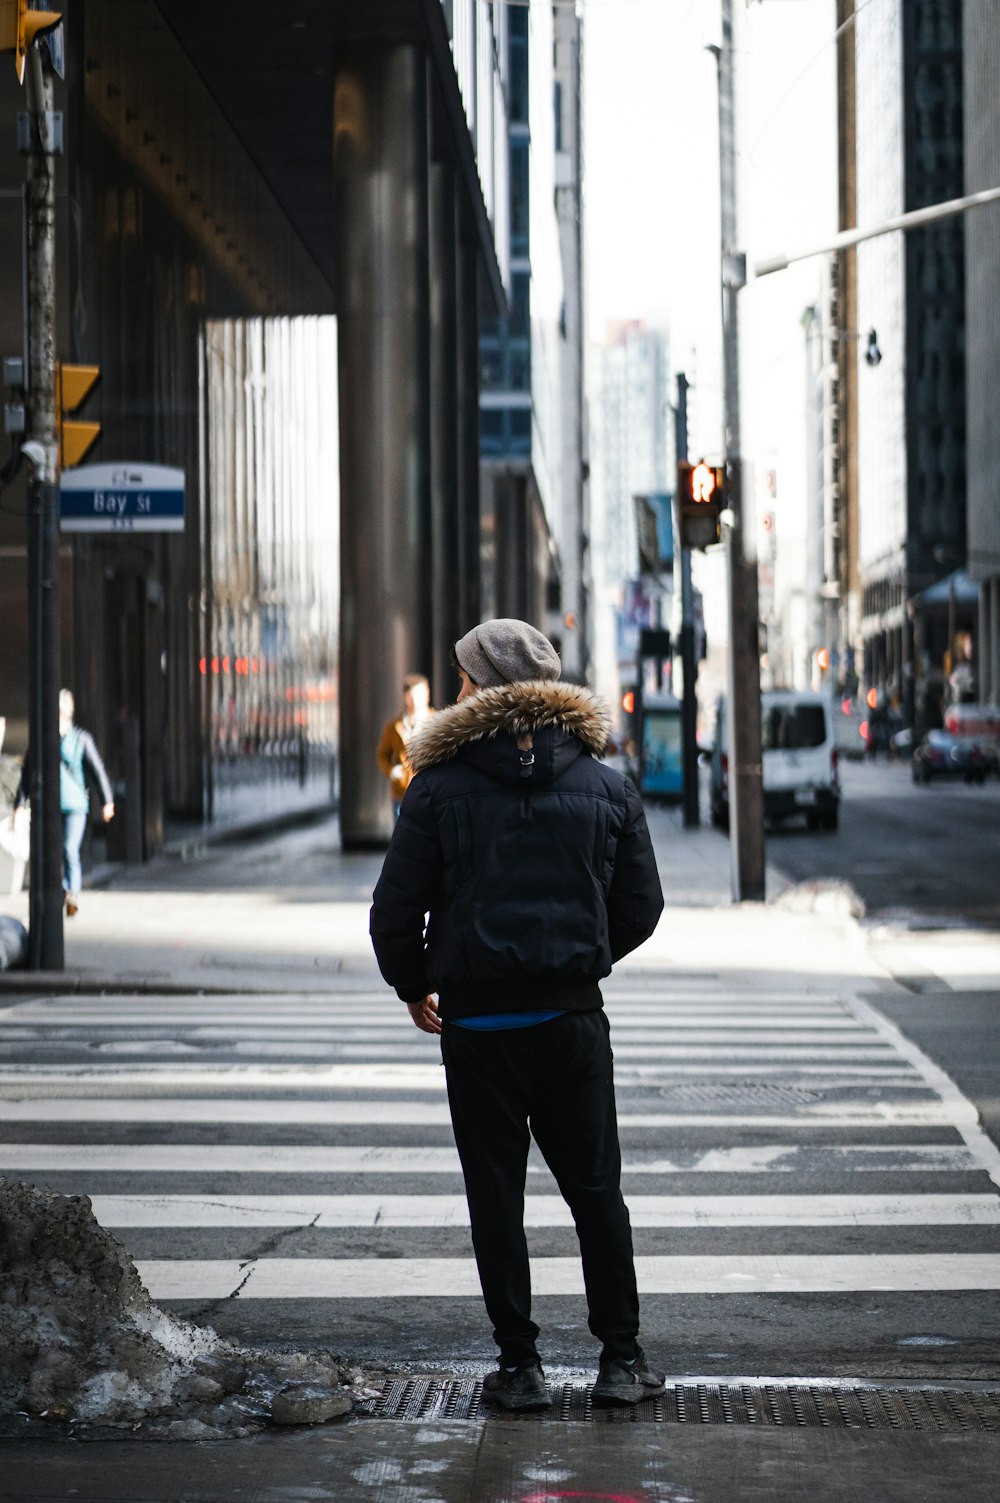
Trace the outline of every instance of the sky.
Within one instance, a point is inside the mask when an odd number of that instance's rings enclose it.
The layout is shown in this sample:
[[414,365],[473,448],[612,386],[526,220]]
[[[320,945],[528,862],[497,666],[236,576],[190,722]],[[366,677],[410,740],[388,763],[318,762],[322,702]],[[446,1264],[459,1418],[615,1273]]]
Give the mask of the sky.
[[[684,370],[695,385],[690,399],[691,453],[721,455],[721,399],[717,97],[715,56],[706,49],[721,40],[719,0],[582,0],[585,59],[584,172],[588,330],[591,344],[599,343],[609,321],[629,317],[669,326],[673,371]],[[824,241],[836,228],[835,0],[751,0],[741,15],[742,46],[738,55],[740,236],[752,259]],[[809,261],[747,289],[740,297],[744,456],[758,467],[778,471],[777,532],[791,571],[795,541],[804,538],[805,455],[804,310],[819,294],[820,261]],[[700,561],[708,613],[718,625],[722,594],[721,560]]]

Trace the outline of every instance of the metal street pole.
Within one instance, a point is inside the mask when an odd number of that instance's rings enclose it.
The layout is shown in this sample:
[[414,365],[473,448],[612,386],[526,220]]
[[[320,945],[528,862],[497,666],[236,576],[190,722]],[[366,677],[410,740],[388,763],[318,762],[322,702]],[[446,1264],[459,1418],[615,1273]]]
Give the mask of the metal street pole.
[[731,889],[733,901],[763,901],[765,893],[757,561],[755,528],[748,523],[743,503],[743,467],[741,454],[738,303],[740,288],[745,285],[745,257],[738,255],[735,55],[733,0],[722,0],[722,46],[718,53],[725,450],[728,506],[731,516],[725,531],[729,594],[728,738]]
[[60,675],[58,464],[55,339],[55,121],[51,72],[43,62],[40,47],[32,46],[26,58],[30,137],[27,182],[28,355],[25,452],[33,465],[28,497],[29,729],[31,829],[29,904],[29,968],[59,970],[64,964],[58,696]]
[[792,264],[821,255],[827,255],[856,246],[868,240],[899,231],[904,232],[1000,201],[1000,186],[910,211],[872,226],[854,228],[841,232],[829,241],[790,253],[771,256],[754,263],[752,269],[754,279],[759,279],[787,269]]
[[[691,549],[681,546],[680,553],[682,617],[681,631],[682,701],[683,822],[685,827],[697,827],[699,823],[699,800],[698,755],[696,728],[696,682],[697,668],[695,652]],[[687,394],[689,384],[685,373],[677,375],[676,438],[676,458],[678,462],[688,459]]]

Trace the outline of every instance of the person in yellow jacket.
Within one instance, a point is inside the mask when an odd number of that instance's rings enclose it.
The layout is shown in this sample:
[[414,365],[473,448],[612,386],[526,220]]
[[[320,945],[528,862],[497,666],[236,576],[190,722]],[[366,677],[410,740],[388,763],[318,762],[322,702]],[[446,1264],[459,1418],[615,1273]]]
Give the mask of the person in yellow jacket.
[[383,728],[376,755],[379,767],[389,782],[394,815],[398,815],[400,803],[413,775],[407,756],[407,745],[413,734],[433,713],[429,703],[430,691],[428,679],[424,675],[415,673],[406,676],[403,682],[404,706],[402,715],[387,722]]

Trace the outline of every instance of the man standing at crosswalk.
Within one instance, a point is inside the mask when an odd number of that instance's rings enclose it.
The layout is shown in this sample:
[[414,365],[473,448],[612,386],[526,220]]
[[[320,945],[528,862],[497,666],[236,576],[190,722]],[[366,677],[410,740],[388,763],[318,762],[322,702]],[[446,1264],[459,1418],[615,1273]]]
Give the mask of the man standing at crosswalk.
[[484,1397],[508,1410],[541,1409],[550,1404],[536,1343],[540,1328],[531,1320],[530,1270],[523,1221],[529,1128],[573,1213],[580,1244],[591,1332],[603,1343],[594,1400],[628,1405],[664,1391],[664,1376],[650,1368],[638,1342],[639,1313],[629,1216],[623,1198],[609,1031],[599,984],[616,961],[649,938],[664,907],[655,860],[638,793],[628,780],[600,762],[611,729],[607,709],[589,690],[559,680],[561,662],[549,639],[525,621],[501,619],[483,622],[454,645],[461,692],[409,745],[414,780],[407,791],[372,903],[371,935],[382,975],[407,1005],[416,1027],[440,1036],[453,1126],[465,1180],[476,1260],[499,1354],[499,1370],[484,1381]]

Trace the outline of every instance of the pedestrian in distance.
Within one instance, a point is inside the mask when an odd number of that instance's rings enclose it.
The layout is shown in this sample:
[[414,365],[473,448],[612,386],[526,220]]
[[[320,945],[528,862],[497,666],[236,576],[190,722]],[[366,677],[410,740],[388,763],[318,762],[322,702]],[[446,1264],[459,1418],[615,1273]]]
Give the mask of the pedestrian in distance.
[[[112,789],[105,767],[92,736],[74,723],[75,704],[72,692],[64,687],[59,694],[60,773],[60,802],[63,836],[63,882],[66,915],[72,917],[78,913],[82,883],[81,850],[90,808],[90,796],[86,776],[88,767],[100,789],[102,818],[106,824],[114,817],[115,809]],[[17,802],[19,806],[26,802],[30,791],[30,764],[27,756],[23,765]]]
[[428,679],[423,674],[413,673],[403,679],[403,708],[401,714],[385,723],[381,734],[376,755],[379,767],[388,780],[394,815],[398,816],[400,804],[413,775],[406,750],[411,738],[434,712],[429,704],[430,692]]
[[588,689],[559,681],[560,659],[546,636],[524,621],[506,619],[483,622],[454,645],[461,688],[455,704],[439,712],[407,747],[413,773],[373,897],[371,934],[381,973],[407,1007],[417,1029],[440,1037],[453,1128],[464,1175],[475,1257],[499,1355],[498,1369],[483,1381],[484,1399],[508,1410],[541,1410],[550,1404],[536,1341],[523,1213],[529,1136],[533,1135],[571,1210],[579,1239],[591,1332],[603,1344],[593,1396],[597,1403],[631,1404],[664,1391],[664,1375],[651,1368],[638,1343],[639,1309],[629,1215],[623,1199],[611,1049],[600,984],[614,963],[652,935],[664,903],[643,808],[633,784],[600,761],[611,729],[607,708]]

